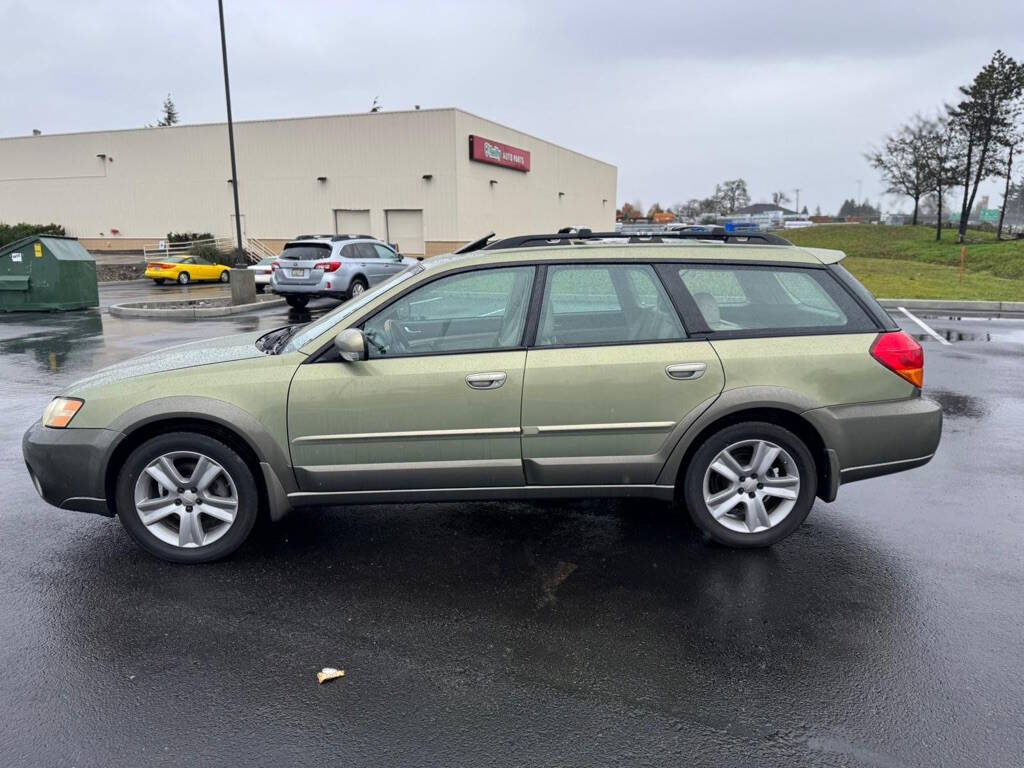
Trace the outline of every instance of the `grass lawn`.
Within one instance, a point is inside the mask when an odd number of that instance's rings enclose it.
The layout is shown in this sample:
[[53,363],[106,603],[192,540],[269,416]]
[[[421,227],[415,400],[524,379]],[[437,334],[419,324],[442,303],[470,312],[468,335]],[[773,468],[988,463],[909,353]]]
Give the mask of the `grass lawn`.
[[942,242],[935,242],[933,229],[924,227],[891,227],[871,225],[820,225],[804,229],[787,231],[781,234],[796,245],[838,249],[848,254],[843,264],[877,296],[887,298],[1002,300],[1024,301],[1024,240],[998,242],[991,233],[969,232],[966,255],[966,271],[962,285],[959,280],[960,247],[955,241],[956,231],[944,231]]

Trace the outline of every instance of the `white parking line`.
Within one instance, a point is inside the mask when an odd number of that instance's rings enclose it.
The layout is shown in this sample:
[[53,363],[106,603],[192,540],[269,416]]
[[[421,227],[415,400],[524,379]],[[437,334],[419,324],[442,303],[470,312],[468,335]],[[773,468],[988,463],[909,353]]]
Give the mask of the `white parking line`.
[[920,319],[903,307],[896,307],[911,320],[921,327],[926,332],[942,344],[947,345],[952,345],[949,341],[934,330]]

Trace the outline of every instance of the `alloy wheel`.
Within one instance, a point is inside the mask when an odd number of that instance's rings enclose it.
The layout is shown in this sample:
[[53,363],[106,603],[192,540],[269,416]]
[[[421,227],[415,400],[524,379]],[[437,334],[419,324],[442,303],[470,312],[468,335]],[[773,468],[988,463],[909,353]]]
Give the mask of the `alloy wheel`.
[[796,462],[790,454],[780,446],[767,440],[755,439],[733,443],[718,453],[705,471],[703,483],[703,497],[709,513],[722,527],[741,533],[759,533],[775,527],[785,519],[796,505],[800,490],[800,477]]
[[193,548],[209,545],[224,536],[234,523],[238,510],[238,495],[235,483],[223,466],[206,455],[192,451],[175,451],[159,456],[147,464],[135,484],[134,501],[136,513],[147,530],[160,541],[176,547]]

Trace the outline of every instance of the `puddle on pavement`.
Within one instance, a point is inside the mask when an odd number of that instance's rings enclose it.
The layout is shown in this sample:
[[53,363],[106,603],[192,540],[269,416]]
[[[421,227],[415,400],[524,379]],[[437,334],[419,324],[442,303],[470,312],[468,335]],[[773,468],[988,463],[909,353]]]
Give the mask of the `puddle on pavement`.
[[926,388],[925,395],[929,398],[937,401],[941,405],[944,417],[949,418],[960,418],[979,419],[987,415],[987,409],[982,400],[976,397],[941,389]]

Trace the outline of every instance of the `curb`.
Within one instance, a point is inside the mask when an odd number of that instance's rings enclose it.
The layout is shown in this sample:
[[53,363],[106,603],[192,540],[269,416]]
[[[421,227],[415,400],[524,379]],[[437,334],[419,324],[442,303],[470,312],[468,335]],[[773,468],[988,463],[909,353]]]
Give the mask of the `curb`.
[[[134,306],[130,303],[111,305],[108,309],[109,314],[119,317],[134,318],[148,318],[182,320],[196,320],[222,317],[241,314],[266,307],[273,307],[285,304],[284,298],[274,297],[257,302],[240,305],[231,305],[208,307],[170,307],[166,308]],[[169,304],[175,304],[180,302],[163,302]],[[155,305],[161,302],[148,302]]]
[[975,316],[1006,317],[1024,317],[1024,302],[998,301],[964,301],[942,300],[906,299],[878,299],[881,306],[887,310],[893,310],[903,307],[910,311],[935,312]]

